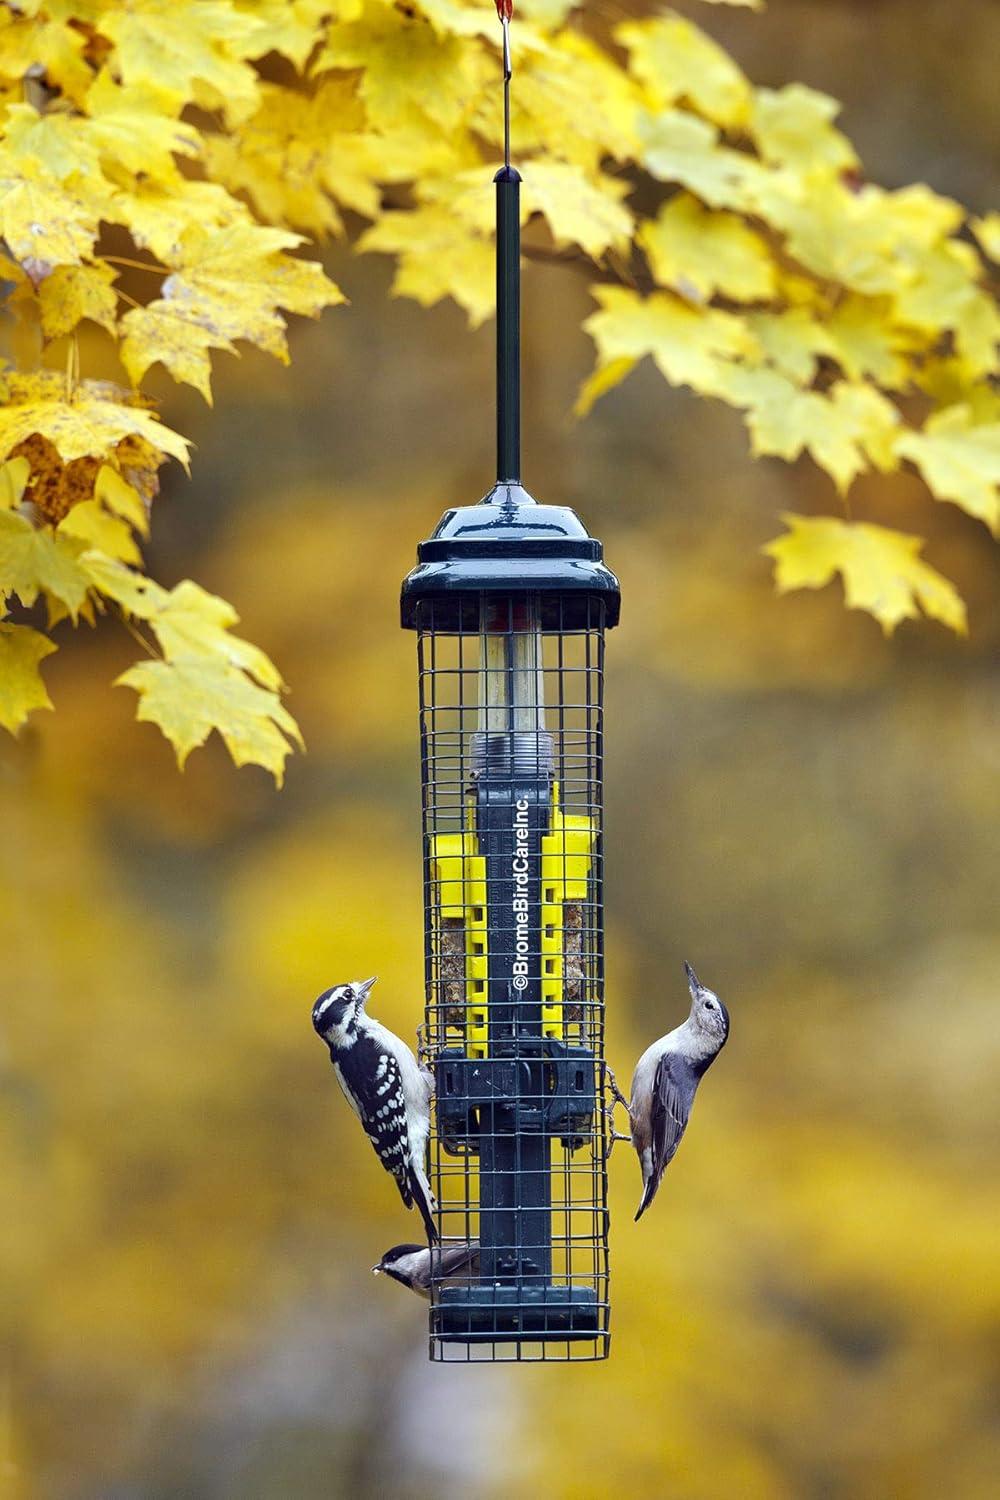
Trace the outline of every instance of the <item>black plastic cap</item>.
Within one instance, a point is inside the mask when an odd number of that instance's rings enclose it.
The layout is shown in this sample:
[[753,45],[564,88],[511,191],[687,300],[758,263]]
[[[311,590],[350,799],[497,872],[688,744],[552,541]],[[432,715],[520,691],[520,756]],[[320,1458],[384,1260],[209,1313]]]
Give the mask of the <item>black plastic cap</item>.
[[571,508],[538,504],[519,484],[498,484],[479,504],[449,509],[430,538],[417,546],[418,563],[403,582],[401,594],[401,622],[404,629],[424,629],[431,618],[439,628],[449,629],[449,615],[463,616],[462,603],[476,601],[483,591],[502,594],[532,592],[551,599],[567,624],[582,625],[597,618],[596,604],[607,628],[617,625],[620,613],[619,581],[603,561],[602,543],[590,536]]

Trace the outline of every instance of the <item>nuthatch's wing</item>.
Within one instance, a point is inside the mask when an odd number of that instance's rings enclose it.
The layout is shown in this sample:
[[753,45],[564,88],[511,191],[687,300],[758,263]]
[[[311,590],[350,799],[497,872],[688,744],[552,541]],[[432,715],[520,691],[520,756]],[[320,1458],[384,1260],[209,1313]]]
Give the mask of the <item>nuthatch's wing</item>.
[[654,1079],[651,1112],[651,1169],[635,1218],[639,1219],[655,1195],[664,1171],[676,1152],[687,1125],[698,1082],[697,1076],[688,1061],[675,1053],[666,1052],[660,1059]]

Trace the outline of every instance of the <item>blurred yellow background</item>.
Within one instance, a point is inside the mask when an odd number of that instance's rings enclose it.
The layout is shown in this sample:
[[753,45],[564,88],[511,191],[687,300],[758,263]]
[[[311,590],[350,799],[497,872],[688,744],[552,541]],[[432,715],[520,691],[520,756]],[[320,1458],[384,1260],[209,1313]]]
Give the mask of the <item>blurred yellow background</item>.
[[[684,957],[728,1001],[734,1031],[652,1212],[634,1228],[639,1168],[625,1147],[612,1159],[613,1353],[607,1365],[515,1368],[427,1365],[424,1306],[368,1269],[386,1246],[417,1234],[351,1118],[308,1020],[312,998],[329,983],[378,971],[375,1013],[409,1036],[423,1007],[415,641],[397,628],[398,584],[444,507],[478,499],[492,478],[492,328],[471,335],[453,306],[427,313],[387,298],[389,266],[336,251],[329,264],[352,306],[294,330],[292,370],[276,372],[260,355],[220,362],[214,413],[163,380],[166,416],[198,442],[192,485],[178,474],[158,508],[150,566],[165,585],[192,574],[239,608],[245,632],[280,664],[309,747],[278,794],[262,771],[236,771],[215,742],[176,773],[168,747],[109,680],[135,658],[134,641],[111,626],[67,640],[45,672],[57,710],[0,747],[0,790],[7,871],[0,911],[5,997],[0,1025],[1,1335],[12,1356],[0,1399],[0,1490],[19,1500],[327,1500],[331,1497],[663,1496],[673,1500],[972,1500],[996,1494],[1000,1188],[995,1177],[1000,779],[998,560],[982,529],[905,476],[855,486],[853,514],[920,531],[970,603],[971,641],[913,624],[886,642],[870,617],[845,614],[838,590],[775,598],[762,547],[785,508],[835,513],[833,486],[809,464],[750,463],[738,415],[673,391],[644,366],[577,427],[567,414],[590,361],[585,278],[547,265],[530,267],[525,283],[526,484],[539,499],[576,506],[623,580],[623,624],[609,637],[607,747],[610,1060],[624,1081],[641,1047],[685,1014]],[[994,97],[1000,9],[981,0],[773,0],[764,18],[713,12],[712,29],[759,83],[800,79],[846,99],[845,124],[875,178],[892,187],[920,177],[982,211],[996,204],[1000,132]]]

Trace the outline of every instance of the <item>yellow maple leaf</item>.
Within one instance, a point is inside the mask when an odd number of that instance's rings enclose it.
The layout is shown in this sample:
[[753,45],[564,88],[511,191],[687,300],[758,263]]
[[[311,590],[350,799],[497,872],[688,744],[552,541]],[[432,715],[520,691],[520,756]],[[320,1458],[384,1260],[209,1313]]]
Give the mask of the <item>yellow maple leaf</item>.
[[440,130],[451,134],[460,127],[479,86],[486,83],[485,65],[495,77],[490,59],[467,46],[460,36],[440,34],[423,16],[396,8],[366,3],[361,20],[335,23],[328,30],[326,43],[312,67],[314,75],[332,69],[363,69],[359,86],[371,127],[383,134],[393,137],[419,126],[420,119],[429,120]]
[[815,377],[819,357],[833,353],[833,346],[826,326],[818,321],[812,309],[807,306],[795,306],[779,311],[751,311],[746,314],[746,323],[759,347],[763,362],[769,364],[798,385],[809,386]]
[[215,657],[250,674],[264,687],[278,692],[284,685],[280,674],[270,659],[259,647],[230,633],[230,627],[238,623],[239,616],[228,602],[207,592],[191,580],[184,580],[168,593],[159,609],[147,616],[167,660],[178,661],[192,657]]
[[657,292],[646,298],[628,288],[597,285],[590,289],[601,310],[591,315],[583,325],[595,340],[601,366],[622,358],[637,360],[650,354],[668,382],[687,385],[701,392],[715,393],[730,362],[753,351],[753,341],[741,319],[717,309],[698,309],[667,292]]
[[0,509],[11,510],[17,507],[20,503],[31,472],[31,462],[23,456],[5,461],[0,466]]
[[915,463],[936,498],[953,501],[969,514],[984,522],[995,534],[1000,532],[1000,420],[977,422],[974,410],[969,404],[959,404],[933,414],[920,432],[906,431],[896,442],[896,454]]
[[557,245],[576,243],[592,258],[598,258],[610,249],[624,250],[630,238],[634,222],[632,214],[620,201],[629,191],[629,185],[600,172],[591,178],[576,164],[534,161],[525,168],[522,190],[523,208],[528,215],[539,212],[545,216]]
[[55,534],[48,528],[37,528],[15,511],[0,510],[0,595],[4,600],[14,593],[25,607],[30,607],[42,592],[51,603],[63,606],[75,620],[87,596],[88,578],[77,562],[82,546],[74,539]]
[[41,312],[42,331],[47,339],[54,339],[70,332],[85,318],[115,334],[118,297],[113,285],[116,275],[114,268],[102,260],[92,265],[58,266],[41,282],[38,293]]
[[105,216],[113,223],[126,225],[137,245],[149,250],[163,261],[170,261],[179,255],[182,235],[190,228],[197,227],[204,231],[224,229],[234,223],[251,223],[250,211],[221,184],[181,178],[168,187],[158,182],[137,182],[131,189],[119,189]]
[[974,218],[969,222],[978,242],[986,255],[995,263],[1000,264],[1000,213],[992,212],[980,217]]
[[709,123],[685,112],[670,109],[657,113],[639,111],[637,129],[641,141],[640,160],[652,175],[662,181],[680,184],[712,207],[746,208],[751,199],[751,187],[763,169],[747,155],[720,144],[717,130]]
[[896,316],[901,321],[929,333],[937,333],[943,328],[954,330],[959,350],[969,369],[976,376],[990,374],[997,370],[997,346],[1000,341],[1000,316],[994,300],[978,284],[982,263],[974,248],[962,242],[950,240],[913,249],[908,256],[910,272],[895,293]]
[[32,75],[30,70],[41,69],[50,87],[79,104],[89,88],[93,74],[83,55],[88,39],[84,31],[70,23],[78,18],[72,14],[60,17],[51,15],[51,6],[42,11],[38,3],[20,5],[21,16],[12,16],[8,6],[0,14],[0,74],[20,81]]
[[582,383],[573,407],[574,415],[581,418],[587,415],[598,399],[623,381],[636,365],[637,360],[629,356],[620,356],[597,365],[589,377]]
[[57,649],[54,643],[41,633],[27,626],[0,621],[0,725],[14,734],[27,719],[29,713],[36,708],[53,708],[39,671],[39,662]]
[[841,493],[846,493],[855,477],[871,463],[885,469],[893,467],[895,438],[900,418],[895,406],[872,387],[840,381],[826,394],[800,389],[782,375],[771,369],[732,365],[722,372],[717,394],[746,410],[754,455],[771,454],[791,462],[805,450],[831,475]]
[[140,494],[115,468],[105,464],[100,467],[95,481],[94,496],[109,511],[125,520],[144,537],[149,535],[149,516],[147,503]]
[[444,204],[425,204],[406,212],[385,212],[359,239],[358,251],[396,254],[399,259],[392,290],[394,295],[410,297],[427,307],[449,295],[465,309],[473,326],[477,326],[493,312],[495,296],[495,268],[493,247],[484,239],[467,231],[456,232],[455,217]]
[[143,438],[161,453],[174,457],[187,467],[188,441],[163,424],[149,411],[115,398],[125,393],[103,382],[83,381],[68,396],[63,378],[48,371],[36,374],[11,376],[9,401],[0,410],[0,455],[5,456],[22,442],[36,433],[49,440],[65,461],[91,455],[101,456],[128,436]]
[[793,83],[779,90],[759,89],[754,92],[750,130],[765,161],[812,171],[821,165],[834,171],[840,171],[856,166],[858,159],[850,141],[831,124],[841,109],[839,103],[831,97],[800,83]]
[[[547,46],[531,52],[519,66],[512,129],[517,141],[552,158],[576,162],[593,173],[609,155],[620,161],[631,159],[637,150],[636,120],[643,93],[634,79],[591,39],[575,31],[565,31],[550,40]],[[475,116],[476,132],[499,146],[502,142],[501,120],[487,96]]]
[[87,137],[79,115],[57,107],[41,112],[28,103],[14,103],[7,106],[3,126],[5,150],[9,160],[19,162],[25,171],[37,170],[59,181],[76,176],[78,190],[86,191],[90,179],[100,178],[99,154]]
[[86,104],[87,120],[80,122],[80,131],[97,156],[109,158],[111,164],[148,179],[173,183],[177,175],[174,156],[196,158],[202,153],[202,136],[197,128],[176,118],[178,105],[170,93],[149,82],[134,83],[124,87],[115,82],[106,67],[99,73],[87,95]]
[[211,657],[194,657],[176,661],[142,661],[116,678],[116,684],[132,687],[140,696],[137,719],[156,724],[175,748],[178,764],[182,769],[191,751],[204,743],[214,729],[220,734],[236,766],[256,763],[271,772],[278,786],[282,786],[285,760],[292,750],[291,740],[302,743],[295,723],[275,692],[259,687],[245,673]]
[[324,31],[322,24],[330,14],[330,0],[237,0],[236,9],[251,15],[257,24],[246,56],[260,58],[273,51],[289,59],[301,71]]
[[655,105],[662,107],[685,99],[709,119],[726,127],[742,126],[748,118],[751,95],[750,85],[732,59],[693,23],[674,13],[668,12],[653,18],[622,23],[615,30],[614,37],[629,53],[631,70],[645,85]]
[[176,255],[171,258],[172,271],[161,287],[162,301],[176,305],[180,320],[197,324],[222,341],[248,340],[287,363],[285,321],[276,310],[279,306],[297,314],[317,317],[324,307],[344,302],[344,296],[316,262],[293,258],[284,252],[301,243],[301,237],[284,230],[238,222],[215,232],[191,227],[182,234]]
[[661,285],[673,287],[689,300],[703,303],[718,292],[737,301],[756,301],[772,297],[776,282],[774,262],[766,242],[739,218],[727,212],[709,212],[694,198],[682,192],[662,206],[656,219],[643,224],[639,240],[649,260],[655,278]]
[[57,264],[78,264],[90,256],[97,231],[100,204],[86,200],[40,168],[23,165],[5,149],[0,149],[0,234],[11,254],[24,268],[36,285]]
[[839,572],[843,579],[847,607],[866,610],[880,622],[886,634],[891,634],[901,620],[918,617],[919,609],[963,636],[967,631],[966,608],[953,584],[920,557],[924,539],[867,523],[851,523],[835,518],[809,518],[787,513],[783,518],[790,531],[768,544],[762,551],[774,559],[776,584],[779,591],[823,587]]
[[112,7],[101,16],[100,30],[116,44],[115,61],[125,85],[146,85],[161,91],[179,106],[192,102],[210,108],[223,107],[227,118],[237,121],[253,111],[257,103],[258,75],[244,59],[255,54],[255,40],[261,28],[254,15],[239,11],[226,0],[199,0],[196,21],[187,7],[177,5],[174,0],[130,0],[128,7]]
[[192,385],[211,406],[211,349],[234,351],[229,340],[207,329],[185,315],[184,309],[166,300],[158,299],[144,307],[130,310],[121,321],[123,336],[120,352],[122,362],[134,384],[138,386],[149,367],[159,361],[177,382]]
[[841,298],[824,320],[823,325],[827,346],[823,351],[835,358],[849,379],[858,380],[870,377],[885,389],[898,390],[904,389],[910,378],[910,368],[905,357],[916,347],[917,341],[912,333],[902,329],[893,320],[893,302],[887,298],[866,298],[854,293]]
[[260,109],[240,127],[238,134],[214,134],[206,140],[206,158],[210,171],[232,191],[248,193],[260,217],[271,223],[293,226],[317,236],[340,232],[343,223],[327,192],[323,172],[330,146],[329,136],[318,122],[315,99],[277,84],[263,84]]
[[108,510],[97,498],[76,504],[59,524],[56,534],[71,536],[88,548],[97,548],[110,557],[132,564],[141,564],[142,558],[129,525],[124,519]]

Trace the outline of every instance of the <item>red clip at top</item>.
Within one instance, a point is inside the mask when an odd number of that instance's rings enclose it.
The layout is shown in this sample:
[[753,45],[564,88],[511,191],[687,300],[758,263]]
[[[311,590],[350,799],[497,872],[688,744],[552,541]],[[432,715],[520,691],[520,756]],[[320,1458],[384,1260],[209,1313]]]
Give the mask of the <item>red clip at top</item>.
[[512,19],[513,11],[513,0],[495,0],[496,10],[501,21],[508,21]]

